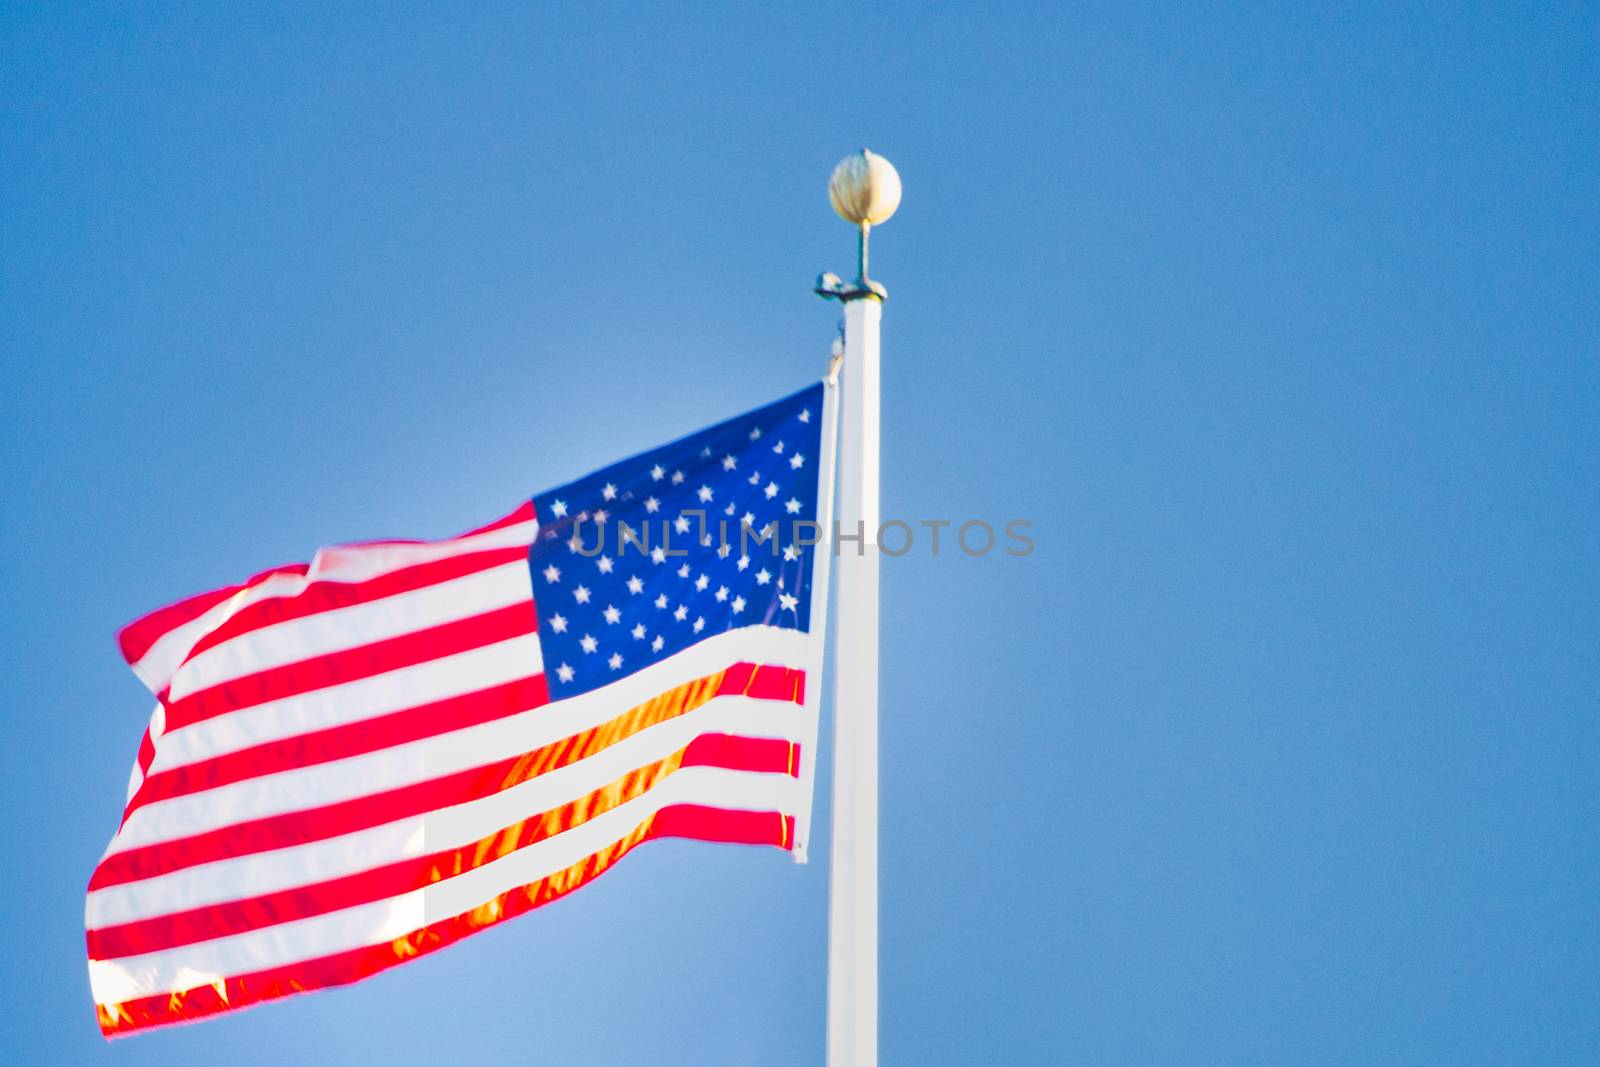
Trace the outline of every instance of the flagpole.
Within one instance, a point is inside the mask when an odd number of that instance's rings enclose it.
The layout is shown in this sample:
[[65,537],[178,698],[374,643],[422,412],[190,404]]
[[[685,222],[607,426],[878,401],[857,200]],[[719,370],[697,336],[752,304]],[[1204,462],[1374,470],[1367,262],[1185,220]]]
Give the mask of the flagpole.
[[838,524],[829,539],[837,557],[834,694],[835,732],[832,845],[831,851],[827,1061],[831,1067],[875,1067],[877,1056],[878,958],[878,702],[879,558],[875,542],[880,525],[880,322],[886,290],[867,275],[870,228],[892,216],[900,201],[900,180],[888,161],[864,149],[840,162],[829,185],[834,210],[860,230],[857,279],[848,284],[827,273],[818,278],[816,293],[844,304],[844,350]]

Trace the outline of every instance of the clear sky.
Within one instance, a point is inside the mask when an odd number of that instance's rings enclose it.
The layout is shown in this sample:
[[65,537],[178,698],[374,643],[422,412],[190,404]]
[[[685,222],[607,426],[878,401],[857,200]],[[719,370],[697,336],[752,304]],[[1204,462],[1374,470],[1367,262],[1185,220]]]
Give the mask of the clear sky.
[[1031,520],[1038,549],[1027,559],[913,551],[883,572],[882,1050],[885,1064],[1600,1061],[1600,20],[1593,5],[1208,7],[1183,16],[1122,4],[975,9],[830,6],[759,19],[753,6],[295,5],[7,5],[0,17],[0,593],[6,685],[0,1055],[7,1063],[465,1062],[814,1064],[822,1057],[827,855],[800,869],[775,850],[654,843],[572,898],[373,981],[105,1046],[95,1025],[83,959],[82,890],[112,829],[149,703],[114,649],[115,629],[148,609],[347,539],[448,536],[594,467],[797,390],[822,372],[839,312],[808,291],[819,269],[849,272],[853,240],[823,195],[832,163],[864,143],[899,165],[906,201],[875,242],[874,271],[890,288],[884,332],[884,510],[897,518]]

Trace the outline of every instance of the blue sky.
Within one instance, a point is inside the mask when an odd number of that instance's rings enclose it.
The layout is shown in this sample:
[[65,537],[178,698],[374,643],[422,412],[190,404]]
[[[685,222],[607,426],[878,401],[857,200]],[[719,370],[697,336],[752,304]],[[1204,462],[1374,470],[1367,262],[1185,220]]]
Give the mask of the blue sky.
[[1032,521],[1038,549],[1026,559],[912,552],[883,571],[882,1047],[884,1063],[1592,1062],[1600,1058],[1600,655],[1600,287],[1600,17],[1593,8],[1365,8],[897,7],[758,17],[750,7],[307,6],[10,5],[0,17],[0,454],[3,458],[0,649],[10,690],[0,828],[12,846],[3,916],[4,1059],[24,1063],[317,1062],[818,1063],[824,1034],[826,860],[798,869],[777,851],[655,843],[571,899],[368,983],[105,1046],[96,1029],[82,960],[82,888],[113,827],[148,702],[115,653],[114,630],[145,610],[347,539],[447,536],[592,468],[786,394],[822,373],[838,313],[808,292],[816,271],[850,267],[852,238],[823,195],[832,163],[865,143],[901,168],[906,202],[874,243],[874,271],[890,288],[884,335],[884,509],[895,517]]

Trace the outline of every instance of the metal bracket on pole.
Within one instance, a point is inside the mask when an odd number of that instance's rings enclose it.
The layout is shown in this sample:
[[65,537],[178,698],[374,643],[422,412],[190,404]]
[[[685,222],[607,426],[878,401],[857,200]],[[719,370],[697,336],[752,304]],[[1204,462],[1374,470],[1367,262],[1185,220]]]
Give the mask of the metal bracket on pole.
[[857,277],[852,283],[845,283],[835,274],[825,272],[819,275],[813,290],[817,295],[826,299],[835,299],[843,303],[866,298],[886,300],[887,292],[884,286],[868,277],[868,251],[871,223],[863,221],[859,225],[859,244]]

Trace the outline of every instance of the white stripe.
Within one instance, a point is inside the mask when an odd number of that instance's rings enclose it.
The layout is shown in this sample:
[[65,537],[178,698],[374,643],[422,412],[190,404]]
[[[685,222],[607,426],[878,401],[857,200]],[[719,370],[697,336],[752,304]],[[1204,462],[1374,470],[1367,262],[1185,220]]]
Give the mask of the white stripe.
[[531,578],[526,560],[518,561],[367,602],[321,612],[250,630],[205,650],[182,664],[171,679],[170,703],[213,686],[270,669],[385,640],[532,600]]
[[255,746],[428,704],[544,673],[538,636],[530,633],[448,656],[262,704],[197,722],[159,740],[149,773],[156,773]]
[[97,1004],[110,1005],[140,997],[181,991],[215,983],[221,979],[393,940],[429,924],[464,913],[512,889],[555,874],[619,840],[663,807],[684,802],[747,811],[793,811],[799,782],[787,775],[743,772],[695,766],[678,771],[652,791],[579,826],[453,878],[385,900],[197,944],[111,961],[89,961],[91,985]]
[[294,597],[316,582],[356,583],[417,564],[482,550],[531,544],[538,531],[538,522],[531,520],[497,530],[452,540],[418,544],[382,544],[332,547],[319,550],[305,575],[277,574],[212,607],[197,618],[164,633],[131,668],[154,694],[167,688],[173,674],[200,638],[244,607],[275,597]]
[[237,822],[321,806],[392,789],[515,756],[605,722],[669,689],[708,675],[742,660],[784,665],[804,660],[808,634],[764,625],[731,630],[701,642],[616,683],[518,715],[343,760],[250,779],[214,789],[153,802],[135,809],[109,846],[107,855],[225,827]]
[[724,733],[797,742],[809,733],[803,711],[796,706],[724,695],[693,711],[648,728],[589,757],[485,797],[326,840],[199,865],[138,882],[98,889],[87,896],[86,927],[95,929],[345,877],[401,860],[471,845],[514,824],[594,793],[634,770],[670,756],[704,733]]

